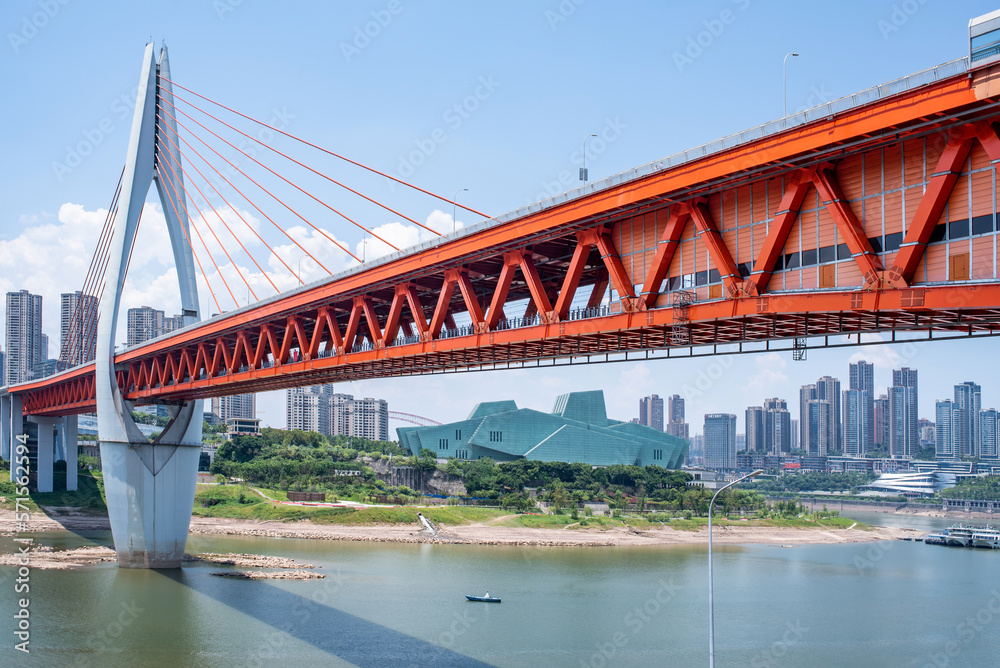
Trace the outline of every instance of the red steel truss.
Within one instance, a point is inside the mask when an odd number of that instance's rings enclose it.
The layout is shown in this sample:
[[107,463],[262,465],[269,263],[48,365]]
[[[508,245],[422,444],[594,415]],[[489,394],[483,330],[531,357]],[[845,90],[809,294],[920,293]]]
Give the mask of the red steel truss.
[[[957,76],[530,213],[202,323],[121,353],[115,361],[122,394],[138,402],[168,402],[325,382],[502,367],[540,360],[572,359],[677,347],[676,328],[684,328],[683,347],[900,330],[994,335],[1000,328],[1000,281],[997,272],[997,167],[1000,163],[996,73],[990,70]],[[68,415],[94,410],[93,365],[10,389],[22,396],[26,414]],[[680,293],[690,305],[681,316],[672,307]]]

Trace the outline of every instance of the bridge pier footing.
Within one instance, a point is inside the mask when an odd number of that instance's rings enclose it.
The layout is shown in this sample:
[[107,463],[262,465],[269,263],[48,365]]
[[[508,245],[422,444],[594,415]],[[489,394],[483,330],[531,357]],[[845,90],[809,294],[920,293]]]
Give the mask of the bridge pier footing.
[[66,463],[66,491],[74,491],[78,490],[78,419],[76,415],[64,417],[60,429],[60,440],[63,451],[63,458]]
[[100,448],[108,511],[119,567],[164,569],[180,567],[186,544],[194,498],[200,452],[200,445],[174,445],[101,441]]

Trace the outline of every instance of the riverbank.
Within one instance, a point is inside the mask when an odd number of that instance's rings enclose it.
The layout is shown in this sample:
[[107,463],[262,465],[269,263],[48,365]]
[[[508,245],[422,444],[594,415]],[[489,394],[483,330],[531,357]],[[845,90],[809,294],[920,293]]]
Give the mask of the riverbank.
[[[254,520],[213,517],[192,517],[190,532],[194,534],[250,536],[371,542],[422,543],[523,546],[570,546],[591,547],[707,544],[708,529],[678,529],[663,525],[652,525],[648,528],[605,525],[598,528],[582,527],[568,517],[566,526],[538,528],[502,525],[518,516],[503,515],[489,521],[453,526],[438,524],[436,535],[415,524],[378,524],[356,525],[321,524],[305,520],[294,521]],[[787,546],[865,542],[923,536],[919,531],[889,527],[851,528],[763,526],[747,522],[728,522],[715,527],[712,540],[717,544],[766,544]],[[52,508],[47,516],[34,515],[29,524],[31,531],[80,530],[106,530],[110,528],[107,517]],[[0,513],[0,532],[10,535],[18,529],[12,512],[4,511]]]

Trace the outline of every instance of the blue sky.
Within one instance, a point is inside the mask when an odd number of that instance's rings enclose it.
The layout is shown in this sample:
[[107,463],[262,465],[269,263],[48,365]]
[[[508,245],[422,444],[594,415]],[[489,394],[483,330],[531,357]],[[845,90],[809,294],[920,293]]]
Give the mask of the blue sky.
[[[461,187],[460,201],[494,216],[575,186],[582,138],[593,132],[604,136],[587,147],[592,181],[779,117],[782,109],[782,58],[793,50],[802,55],[787,60],[787,104],[790,113],[965,55],[967,20],[996,9],[996,3],[930,1],[809,3],[742,0],[687,3],[556,0],[549,2],[276,2],[226,0],[148,3],[10,0],[0,8],[0,70],[7,94],[0,197],[0,291],[25,288],[45,296],[44,328],[56,348],[59,292],[80,288],[96,235],[123,162],[143,45],[150,39],[168,44],[174,80],[259,119],[282,119],[290,132],[450,197]],[[739,413],[768,396],[786,397],[795,411],[799,386],[827,373],[845,379],[851,358],[876,361],[877,384],[889,384],[891,368],[904,364],[920,369],[921,415],[932,418],[934,399],[950,396],[954,382],[981,381],[985,406],[1000,405],[1000,383],[983,368],[997,344],[985,341],[813,351],[806,362],[792,362],[788,354],[600,365],[570,369],[483,373],[345,384],[338,391],[387,398],[391,408],[447,421],[465,416],[475,401],[514,397],[520,405],[549,410],[556,394],[575,389],[605,389],[610,415],[623,420],[636,416],[639,396],[686,393],[692,432],[700,432],[703,412]],[[170,260],[152,214],[140,233],[124,307],[148,304],[173,312],[177,303]],[[450,227],[451,209],[366,177],[355,177],[374,194],[416,219]],[[260,397],[263,422],[284,427],[284,393]],[[346,224],[332,231],[360,253],[363,234]],[[415,239],[416,231],[395,229],[399,239]],[[478,217],[459,213],[460,224],[477,223]],[[372,226],[391,222],[368,212]],[[330,163],[332,174],[350,173]]]

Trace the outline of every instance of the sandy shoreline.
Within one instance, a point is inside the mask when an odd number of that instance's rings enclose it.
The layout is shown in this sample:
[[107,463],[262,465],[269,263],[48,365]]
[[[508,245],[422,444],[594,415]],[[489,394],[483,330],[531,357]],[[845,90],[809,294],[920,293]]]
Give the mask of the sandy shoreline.
[[[350,526],[317,524],[307,521],[288,522],[192,517],[190,534],[228,535],[370,542],[459,544],[521,546],[572,546],[591,547],[707,544],[708,530],[684,531],[667,527],[643,530],[623,526],[609,529],[572,529],[507,527],[490,524],[475,524],[440,527],[437,535],[432,535],[415,525],[382,525]],[[873,530],[735,526],[721,526],[713,531],[713,541],[717,544],[765,544],[786,546],[867,542],[912,537],[922,537],[923,533],[915,530],[889,527],[877,527]],[[30,531],[85,530],[106,530],[110,528],[107,517],[70,512],[54,513],[48,516],[33,514],[30,521]],[[13,511],[0,511],[0,533],[11,535],[18,531]]]

